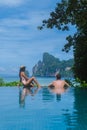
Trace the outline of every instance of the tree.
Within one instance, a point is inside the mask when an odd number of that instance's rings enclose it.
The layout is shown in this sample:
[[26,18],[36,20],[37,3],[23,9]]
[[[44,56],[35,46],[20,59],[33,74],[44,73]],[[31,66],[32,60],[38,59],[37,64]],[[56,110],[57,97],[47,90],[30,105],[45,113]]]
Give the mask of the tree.
[[4,81],[1,77],[0,79],[0,86],[3,86],[4,85]]
[[84,81],[84,79],[87,83],[87,0],[61,0],[61,2],[59,3],[57,3],[57,5],[54,11],[50,13],[50,18],[46,20],[43,20],[42,23],[43,23],[42,26],[37,27],[41,30],[45,27],[47,28],[51,28],[51,29],[55,27],[56,28],[59,30],[65,31],[66,29],[68,32],[70,24],[75,26],[77,30],[75,34],[73,35],[74,36],[70,35],[66,37],[67,42],[62,50],[68,52],[73,46],[74,59],[75,63],[73,69],[74,67],[74,71],[75,77],[77,77],[82,81]]

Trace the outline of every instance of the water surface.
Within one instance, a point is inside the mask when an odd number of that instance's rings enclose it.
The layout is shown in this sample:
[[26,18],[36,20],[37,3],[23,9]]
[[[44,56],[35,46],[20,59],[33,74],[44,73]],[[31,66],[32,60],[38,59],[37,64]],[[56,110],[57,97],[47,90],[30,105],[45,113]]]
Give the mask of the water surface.
[[87,91],[86,89],[78,88],[77,89],[71,88],[67,89],[67,91],[61,94],[62,95],[51,93],[47,87],[45,87],[41,88],[35,95],[32,95],[28,94],[25,99],[25,103],[24,101],[21,105],[20,100],[20,93],[19,88],[15,87],[0,87],[0,130],[87,130]]

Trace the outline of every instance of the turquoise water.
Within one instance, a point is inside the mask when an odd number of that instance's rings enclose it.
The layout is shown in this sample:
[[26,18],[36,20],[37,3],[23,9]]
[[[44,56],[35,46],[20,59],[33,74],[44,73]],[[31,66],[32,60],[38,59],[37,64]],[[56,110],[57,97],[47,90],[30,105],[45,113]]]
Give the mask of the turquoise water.
[[[36,78],[41,85],[42,86],[46,86],[51,82],[56,79],[54,78],[56,77],[36,77]],[[5,76],[1,76],[5,82],[19,81],[19,77],[17,76],[7,75],[3,75]]]
[[70,88],[60,95],[52,93],[47,87],[44,87],[37,91],[38,92],[34,95],[32,95],[28,94],[25,98],[24,102],[21,103],[20,100],[20,94],[21,92],[19,88],[15,87],[0,87],[0,130],[87,130],[87,91],[86,89],[78,88],[79,89],[74,88]]

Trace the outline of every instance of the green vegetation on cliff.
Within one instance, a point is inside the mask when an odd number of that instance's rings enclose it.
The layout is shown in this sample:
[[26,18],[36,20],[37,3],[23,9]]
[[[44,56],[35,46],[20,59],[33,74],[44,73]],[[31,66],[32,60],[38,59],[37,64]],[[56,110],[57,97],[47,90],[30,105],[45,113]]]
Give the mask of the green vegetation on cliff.
[[33,67],[32,71],[34,76],[54,76],[55,74],[55,72],[60,71],[60,73],[63,75],[61,76],[65,76],[72,77],[73,75],[72,69],[74,62],[74,60],[73,59],[65,60],[60,61],[59,58],[57,58],[50,54],[46,52],[43,54],[43,58],[42,61],[38,61],[38,63]]

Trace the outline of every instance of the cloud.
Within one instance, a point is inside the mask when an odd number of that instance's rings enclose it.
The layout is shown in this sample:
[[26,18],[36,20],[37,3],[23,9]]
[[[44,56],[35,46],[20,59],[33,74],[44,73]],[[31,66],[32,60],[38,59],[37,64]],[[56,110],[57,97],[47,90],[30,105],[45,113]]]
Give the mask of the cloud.
[[42,24],[42,20],[48,17],[50,15],[46,12],[48,11],[39,11],[41,12],[37,11],[32,11],[30,12],[26,12],[26,14],[24,13],[18,14],[18,17],[16,13],[16,16],[12,17],[14,16],[10,16],[5,18],[0,19],[0,27],[1,25],[0,29],[2,26],[7,27],[14,27],[12,28],[18,27],[27,26],[27,27],[31,26],[32,27],[36,27]]
[[5,68],[4,67],[0,67],[0,72],[5,72]]
[[12,6],[18,6],[22,4],[23,4],[24,0],[0,0],[0,5],[3,5],[11,7]]
[[20,19],[12,18],[14,19],[10,18],[5,19],[1,20],[2,21],[2,25],[7,25],[5,26],[12,27],[10,26],[14,27],[18,27],[22,26],[29,25],[29,23],[28,19]]
[[[33,66],[39,61],[37,60],[42,60],[42,56],[44,52],[47,52],[53,55],[62,59],[67,59],[72,56],[71,53],[69,55],[62,52],[61,54],[61,50],[66,40],[65,39],[65,38],[67,34],[68,33],[59,31],[56,29],[46,29],[46,28],[41,31],[37,29],[37,25],[38,26],[42,25],[42,20],[47,18],[49,17],[49,13],[55,3],[56,0],[51,1],[52,3],[51,2],[50,4],[50,0],[45,0],[45,2],[44,1],[40,0],[36,1],[28,0],[0,0],[0,6],[6,6],[1,8],[0,27],[0,57],[1,61],[0,65],[1,67],[5,67],[3,68],[0,68],[0,69],[4,74],[4,69],[5,68],[6,69],[5,71],[9,73],[9,70],[12,74],[14,71],[14,73],[18,71],[20,65],[24,65],[28,66],[29,70],[30,71],[31,71]],[[19,7],[17,8],[13,8],[14,7]],[[73,27],[72,30],[70,31],[73,31]],[[43,4],[42,2],[43,2],[45,3]],[[9,7],[10,7],[12,8],[8,8]]]

